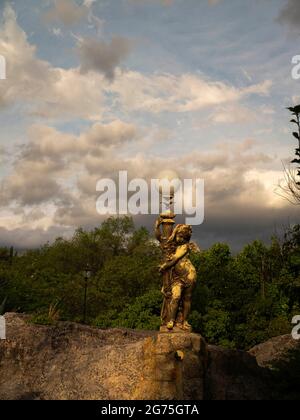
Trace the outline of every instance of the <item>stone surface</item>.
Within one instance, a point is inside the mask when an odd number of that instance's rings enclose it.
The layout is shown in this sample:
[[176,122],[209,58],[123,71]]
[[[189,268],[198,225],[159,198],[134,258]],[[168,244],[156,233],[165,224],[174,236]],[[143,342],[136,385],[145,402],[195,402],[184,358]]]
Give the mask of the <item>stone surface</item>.
[[258,366],[255,357],[246,352],[223,349],[215,346],[208,346],[208,353],[209,357],[206,375],[205,390],[206,399],[211,400],[267,400],[272,397],[271,384],[271,380],[269,371]]
[[7,314],[7,340],[0,342],[0,399],[93,399],[97,400],[124,399],[149,399],[160,400],[193,399],[200,400],[205,399],[218,400],[267,399],[270,395],[270,387],[268,370],[258,366],[254,354],[261,363],[267,356],[262,348],[269,348],[269,344],[253,349],[250,353],[227,350],[212,346],[207,346],[202,337],[196,334],[159,333],[121,329],[102,330],[72,323],[61,323],[52,327],[31,325],[28,321],[28,317],[15,314]]
[[147,391],[150,399],[179,400],[204,400],[204,378],[205,366],[207,361],[206,346],[205,342],[200,335],[188,333],[166,333],[164,332],[157,335],[147,342],[147,351],[144,352],[144,364],[142,377],[140,386],[135,394],[135,399],[142,399]]
[[300,340],[297,341],[293,339],[291,335],[286,335],[277,337],[271,339],[266,342],[256,346],[248,352],[255,357],[259,365],[263,367],[269,367],[271,364],[285,356],[289,350],[300,349]]
[[141,373],[141,362],[144,358],[142,344],[149,333],[126,330],[109,330],[105,331],[76,324],[68,323],[61,323],[55,327],[36,326],[26,322],[26,317],[13,314],[7,314],[7,341],[0,341],[0,399],[9,399],[131,399],[140,381]]

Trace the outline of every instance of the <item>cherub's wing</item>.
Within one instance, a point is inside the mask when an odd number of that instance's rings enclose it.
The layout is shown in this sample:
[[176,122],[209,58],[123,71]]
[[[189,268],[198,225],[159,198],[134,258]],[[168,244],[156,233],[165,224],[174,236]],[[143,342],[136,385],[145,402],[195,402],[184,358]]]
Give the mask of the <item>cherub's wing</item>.
[[192,241],[189,245],[191,251],[195,253],[200,253],[201,251],[201,250],[197,243],[193,242]]

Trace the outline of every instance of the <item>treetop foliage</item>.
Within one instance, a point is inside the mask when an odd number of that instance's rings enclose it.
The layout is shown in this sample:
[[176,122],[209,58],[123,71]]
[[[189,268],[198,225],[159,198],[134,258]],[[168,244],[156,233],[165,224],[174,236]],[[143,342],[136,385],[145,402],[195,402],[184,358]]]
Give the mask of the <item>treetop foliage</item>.
[[[109,219],[93,230],[78,229],[70,240],[59,238],[51,245],[46,245],[36,250],[30,250],[19,256],[9,249],[0,249],[0,303],[8,311],[17,311],[31,314],[33,322],[49,324],[62,320],[82,322],[85,291],[87,286],[87,323],[103,328],[120,327],[156,330],[160,326],[161,280],[158,270],[161,255],[159,247],[145,228],[136,229],[130,217]],[[228,245],[219,243],[206,250],[193,253],[191,257],[199,275],[193,298],[193,305],[190,321],[196,331],[200,332],[210,343],[232,348],[247,349],[271,337],[291,332],[291,318],[300,312],[300,226],[296,225],[287,231],[282,240],[274,237],[268,246],[258,240],[248,245],[237,255],[233,256]],[[84,272],[87,266],[91,269],[91,278],[86,282]]]

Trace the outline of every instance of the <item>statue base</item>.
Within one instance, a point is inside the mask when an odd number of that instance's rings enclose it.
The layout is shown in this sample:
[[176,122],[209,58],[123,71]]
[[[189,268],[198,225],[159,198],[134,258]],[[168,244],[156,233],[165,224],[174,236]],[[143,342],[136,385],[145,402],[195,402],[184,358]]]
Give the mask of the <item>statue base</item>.
[[143,379],[137,391],[134,396],[134,399],[144,399],[146,394],[148,400],[204,400],[204,381],[207,362],[207,347],[205,341],[200,335],[192,333],[179,329],[180,331],[175,330],[158,333],[157,337],[147,339],[144,346],[144,356]]

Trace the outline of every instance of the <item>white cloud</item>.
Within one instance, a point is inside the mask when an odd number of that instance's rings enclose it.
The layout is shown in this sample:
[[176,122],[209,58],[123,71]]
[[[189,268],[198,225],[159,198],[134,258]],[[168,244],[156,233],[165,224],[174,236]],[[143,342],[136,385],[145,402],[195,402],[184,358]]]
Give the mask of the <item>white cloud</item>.
[[30,141],[25,150],[25,156],[30,158],[39,159],[43,157],[47,157],[57,160],[72,156],[82,157],[89,154],[93,156],[101,155],[104,151],[114,147],[121,146],[125,144],[136,137],[136,130],[134,126],[123,122],[118,119],[107,124],[95,123],[83,133],[78,136],[61,132],[51,127],[44,125],[35,125],[30,128],[29,133]]
[[250,121],[256,120],[257,116],[255,112],[251,109],[239,104],[231,104],[223,106],[217,107],[209,117],[208,120],[213,122],[217,124],[223,124],[244,123]]
[[[86,172],[90,157],[104,156],[103,165],[107,163],[107,155],[115,153],[116,148],[120,148],[136,138],[135,126],[116,120],[108,124],[94,123],[89,129],[77,136],[61,132],[51,127],[43,125],[34,125],[28,130],[29,141],[22,149],[21,153],[8,176],[3,178],[0,184],[0,195],[2,204],[9,205],[13,202],[23,206],[28,206],[51,202],[55,202],[59,205],[63,206],[76,196],[76,181],[77,171]],[[98,167],[100,174],[102,169]]]
[[83,5],[89,8],[91,8],[91,6],[98,0],[84,0],[84,1]]
[[[19,209],[20,215],[8,215],[0,217],[0,224],[16,231],[25,231],[33,227],[38,230],[61,226],[62,231],[81,226],[97,225],[101,222],[95,207],[97,194],[95,190],[97,180],[103,177],[115,178],[119,170],[128,170],[130,179],[137,177],[148,179],[157,177],[162,168],[174,168],[182,178],[204,178],[206,185],[206,213],[213,216],[221,208],[224,215],[231,213],[233,208],[235,213],[258,212],[266,218],[270,209],[283,209],[287,206],[280,198],[274,195],[272,184],[281,173],[271,169],[274,158],[260,150],[259,144],[250,139],[237,143],[223,143],[213,150],[204,152],[194,151],[178,156],[164,156],[158,157],[145,152],[125,158],[122,154],[129,142],[137,139],[137,129],[132,125],[117,120],[109,124],[94,124],[80,134],[75,136],[44,125],[34,125],[29,131],[29,143],[24,148],[10,175],[3,179],[1,187],[1,202],[6,204],[6,208]],[[9,217],[15,222],[6,224]],[[39,214],[36,209],[42,210]]]
[[28,112],[41,117],[62,119],[83,118],[91,120],[100,118],[104,109],[104,100],[102,90],[104,82],[102,76],[95,74],[91,77],[80,73],[79,69],[64,69],[52,67],[48,62],[38,59],[36,55],[36,48],[29,44],[26,34],[18,25],[14,11],[11,7],[7,6],[4,12],[4,23],[0,30],[0,49],[7,62],[7,79],[0,84],[0,106],[7,106],[17,102],[23,104]]
[[[3,178],[0,188],[1,202],[8,210],[8,214],[0,218],[0,224],[15,230],[15,237],[22,237],[21,232],[27,232],[31,226],[44,238],[42,230],[55,226],[51,233],[60,225],[62,230],[100,222],[95,209],[96,181],[101,177],[114,177],[119,170],[127,169],[131,177],[155,178],[163,167],[176,167],[182,177],[204,177],[207,185],[207,212],[213,214],[218,207],[225,213],[231,214],[231,209],[241,213],[255,205],[266,217],[271,206],[280,208],[281,204],[274,197],[270,184],[278,172],[271,171],[272,157],[264,153],[250,140],[233,144],[224,144],[214,150],[203,152],[194,151],[171,157],[162,153],[160,157],[144,150],[144,138],[139,137],[142,130],[132,123],[122,121],[113,115],[108,105],[110,100],[119,114],[126,113],[130,122],[131,112],[140,112],[158,114],[162,112],[185,113],[207,110],[209,123],[231,123],[255,118],[254,112],[243,103],[251,95],[269,95],[272,82],[266,81],[239,88],[231,84],[212,80],[198,74],[185,74],[177,75],[166,73],[143,74],[136,71],[123,71],[119,68],[123,55],[110,44],[105,44],[110,53],[97,58],[100,42],[96,43],[89,56],[91,60],[84,59],[85,68],[58,68],[37,57],[36,47],[30,44],[25,32],[18,25],[15,14],[11,7],[6,7],[4,17],[4,23],[0,30],[0,49],[8,61],[8,79],[0,85],[1,105],[21,104],[33,115],[57,121],[61,119],[82,119],[90,121],[89,127],[77,135],[51,127],[49,123],[31,125],[28,133],[28,139],[9,174]],[[126,155],[126,148],[132,142],[141,140],[141,144]],[[111,119],[107,123],[99,122],[108,110]],[[149,129],[158,137],[157,126]],[[85,7],[92,7],[92,1],[85,1]],[[269,109],[260,107],[260,112],[269,113]],[[15,222],[7,224],[10,217]],[[108,84],[107,78],[114,80]],[[8,232],[2,229],[4,236]]]
[[[166,73],[162,74],[156,73],[147,75],[134,71],[121,71],[118,67],[121,61],[129,51],[129,45],[127,40],[115,38],[109,45],[99,41],[88,42],[82,39],[79,47],[82,57],[82,63],[81,68],[62,69],[53,67],[50,63],[37,58],[35,46],[30,45],[25,32],[18,25],[14,11],[11,7],[7,6],[4,13],[4,23],[0,31],[0,50],[6,58],[8,66],[8,77],[0,86],[0,105],[5,106],[18,102],[24,105],[28,112],[39,117],[57,119],[69,119],[82,118],[88,120],[99,120],[105,112],[110,111],[109,104],[112,96],[115,104],[119,106],[119,111],[136,111],[152,113],[169,112],[192,112],[207,108],[213,109],[221,105],[236,104],[250,95],[267,95],[272,85],[270,81],[239,88],[223,82],[211,80],[194,74],[175,75]],[[111,80],[115,77],[113,84],[108,82],[106,78]],[[222,121],[227,118],[219,116]]]
[[153,113],[159,113],[164,111],[175,112],[187,112],[196,111],[208,107],[214,107],[222,104],[231,103],[236,103],[242,99],[252,94],[263,95],[267,95],[272,85],[271,81],[265,81],[259,84],[253,85],[239,89],[231,85],[220,82],[211,81],[192,74],[185,74],[178,76],[170,74],[156,74],[147,76],[137,72],[131,71],[124,73],[120,73],[112,85],[105,89],[110,91],[116,95],[116,101],[124,108],[134,111],[145,111]]
[[61,37],[62,35],[62,30],[59,28],[52,28],[52,33],[57,37]]

